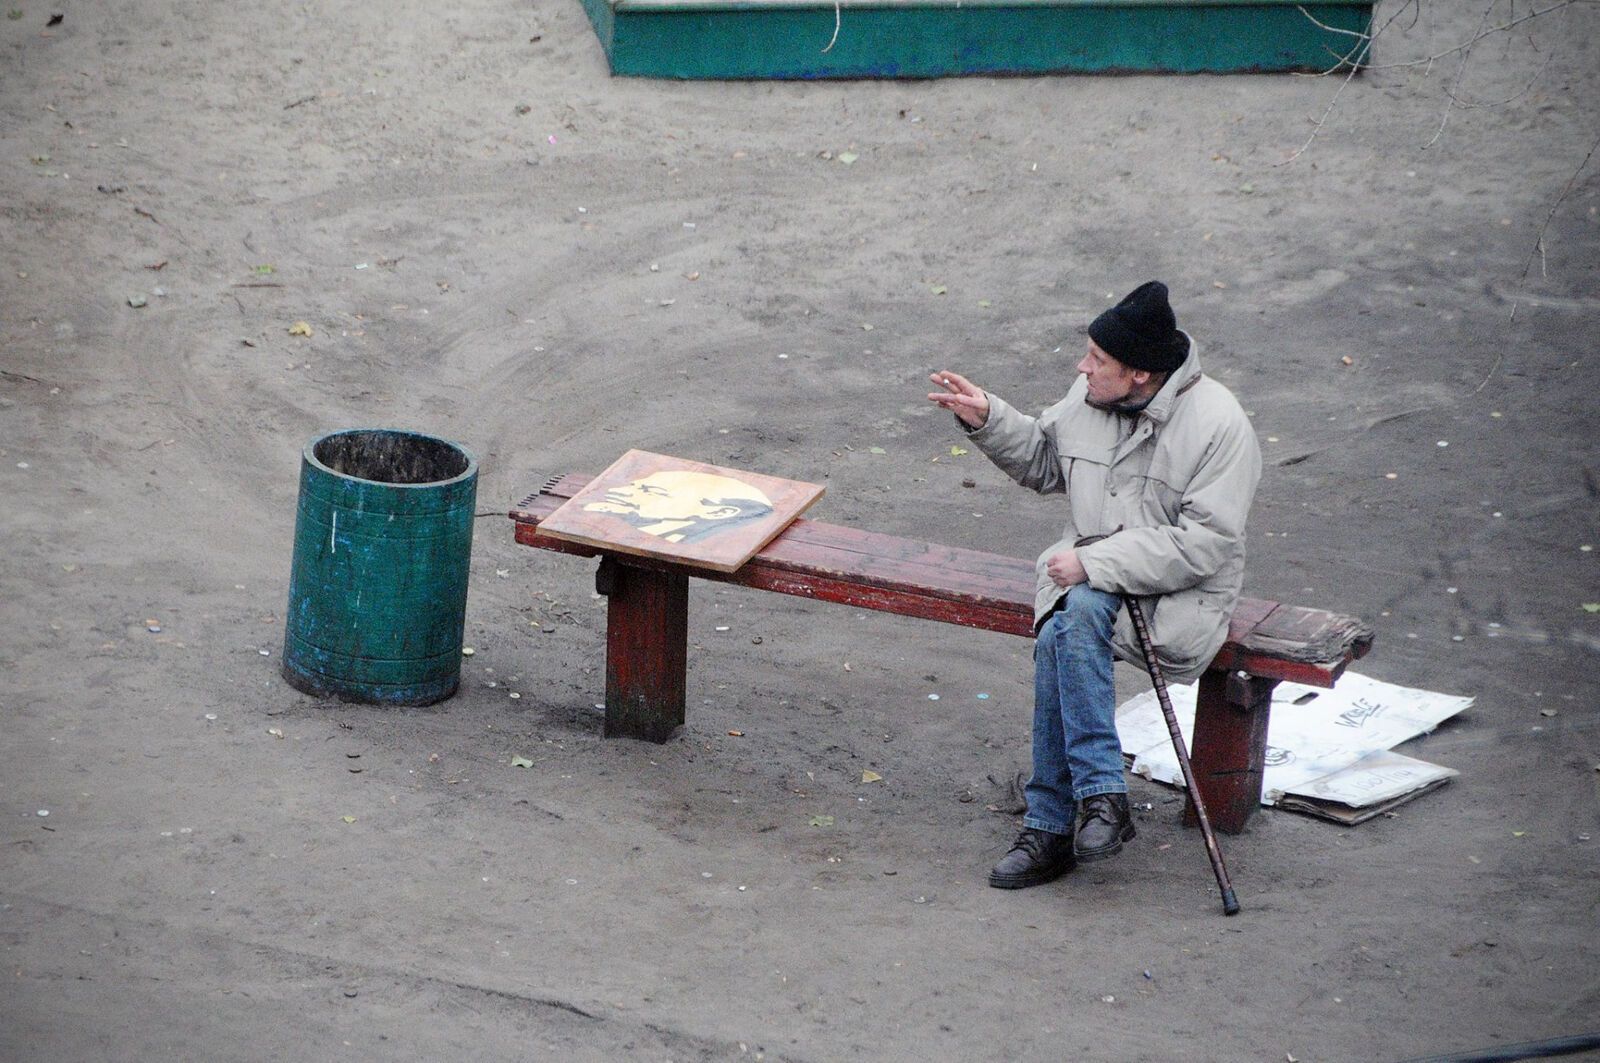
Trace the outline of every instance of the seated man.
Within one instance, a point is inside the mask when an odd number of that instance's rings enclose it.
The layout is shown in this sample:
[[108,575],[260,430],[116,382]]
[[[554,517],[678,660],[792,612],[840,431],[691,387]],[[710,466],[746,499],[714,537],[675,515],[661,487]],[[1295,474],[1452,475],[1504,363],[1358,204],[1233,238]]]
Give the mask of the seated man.
[[1140,595],[1166,676],[1190,682],[1202,673],[1222,644],[1243,581],[1245,520],[1260,476],[1261,460],[1254,430],[1230,390],[1201,373],[1195,342],[1177,327],[1165,285],[1152,280],[1091,322],[1086,354],[1075,367],[1080,375],[1064,398],[1037,417],[1024,415],[954,372],[941,371],[930,378],[943,389],[928,398],[954,413],[972,441],[1015,481],[1040,493],[1064,492],[1068,501],[1064,535],[1037,560],[1033,774],[1026,787],[1027,812],[1014,846],[992,870],[989,881],[996,888],[1021,888],[1052,881],[1081,862],[1111,857],[1134,837],[1115,715],[1113,657],[1142,662],[1135,633],[1121,607],[1123,595]]

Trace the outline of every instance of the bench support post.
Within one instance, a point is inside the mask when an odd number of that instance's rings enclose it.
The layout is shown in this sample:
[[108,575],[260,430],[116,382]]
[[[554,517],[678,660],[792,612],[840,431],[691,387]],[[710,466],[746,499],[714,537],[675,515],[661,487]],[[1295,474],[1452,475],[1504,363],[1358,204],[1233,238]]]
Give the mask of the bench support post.
[[608,596],[606,702],[604,730],[605,737],[627,737],[662,743],[685,721],[687,644],[688,577],[681,573],[662,572],[621,564],[604,557],[596,574],[596,590]]
[[[1245,672],[1209,670],[1200,677],[1191,753],[1192,766],[1211,821],[1218,831],[1239,834],[1260,805],[1272,692],[1279,680],[1253,676]],[[1185,810],[1185,825],[1197,825],[1192,806]]]

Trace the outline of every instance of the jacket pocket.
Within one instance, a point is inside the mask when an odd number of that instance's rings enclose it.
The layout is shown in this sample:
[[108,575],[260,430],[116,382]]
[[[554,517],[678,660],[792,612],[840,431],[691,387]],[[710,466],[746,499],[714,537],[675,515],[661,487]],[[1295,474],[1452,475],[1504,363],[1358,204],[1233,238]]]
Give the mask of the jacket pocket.
[[1110,466],[1113,451],[1109,448],[1069,439],[1061,441],[1058,452],[1065,482],[1065,488],[1072,516],[1071,523],[1077,535],[1102,533],[1109,530],[1103,526]]
[[1169,662],[1180,669],[1188,669],[1208,663],[1225,637],[1228,617],[1206,592],[1191,589],[1144,600],[1155,604],[1154,613],[1149,622],[1152,638],[1163,661]]
[[1073,460],[1081,460],[1105,467],[1110,466],[1114,451],[1110,448],[1072,439],[1060,440],[1058,451],[1063,464]]
[[1183,493],[1162,479],[1155,476],[1147,476],[1144,480],[1142,494],[1143,504],[1151,523],[1175,526],[1179,524],[1184,498]]

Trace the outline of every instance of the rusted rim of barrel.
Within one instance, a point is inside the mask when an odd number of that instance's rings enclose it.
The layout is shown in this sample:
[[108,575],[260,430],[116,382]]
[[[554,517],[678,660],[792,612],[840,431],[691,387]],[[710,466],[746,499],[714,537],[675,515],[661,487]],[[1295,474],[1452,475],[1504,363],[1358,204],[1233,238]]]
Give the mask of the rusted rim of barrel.
[[[333,477],[371,483],[393,488],[435,488],[468,480],[477,474],[477,460],[472,451],[460,444],[404,429],[361,428],[335,430],[314,438],[306,444],[303,453],[305,463]],[[408,444],[414,451],[409,455],[412,465],[388,470],[390,479],[377,475],[386,446],[392,448],[400,443]]]

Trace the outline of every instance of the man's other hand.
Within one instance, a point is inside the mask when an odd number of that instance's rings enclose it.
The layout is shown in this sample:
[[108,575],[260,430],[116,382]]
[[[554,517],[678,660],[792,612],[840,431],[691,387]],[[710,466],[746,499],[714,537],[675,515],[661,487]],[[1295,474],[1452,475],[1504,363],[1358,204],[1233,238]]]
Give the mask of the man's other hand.
[[973,429],[982,428],[987,421],[990,405],[985,392],[957,373],[946,371],[939,371],[930,375],[930,380],[946,390],[929,394],[929,400],[953,413],[965,424]]
[[1075,549],[1069,548],[1054,555],[1047,561],[1046,572],[1055,584],[1064,588],[1088,581],[1087,574],[1077,556]]

